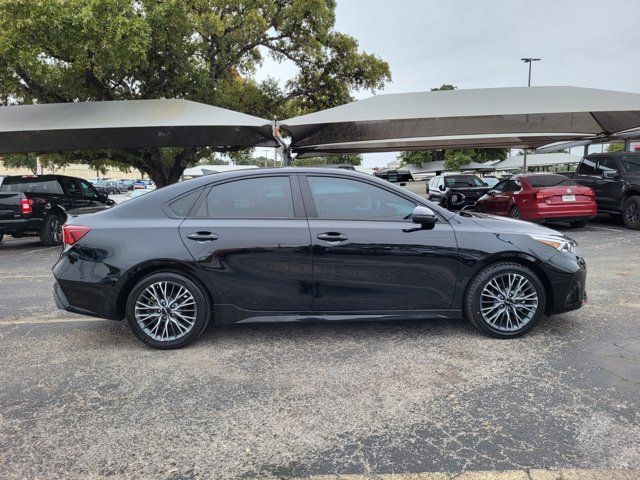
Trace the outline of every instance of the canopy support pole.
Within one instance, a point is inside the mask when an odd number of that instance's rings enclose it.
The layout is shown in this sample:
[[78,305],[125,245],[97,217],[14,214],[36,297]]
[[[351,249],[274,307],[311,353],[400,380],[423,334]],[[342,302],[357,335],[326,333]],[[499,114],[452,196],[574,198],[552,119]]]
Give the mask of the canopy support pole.
[[274,123],[272,129],[272,135],[274,139],[282,149],[283,155],[283,166],[286,167],[291,166],[292,162],[291,150],[282,137],[280,133],[278,121],[274,120]]

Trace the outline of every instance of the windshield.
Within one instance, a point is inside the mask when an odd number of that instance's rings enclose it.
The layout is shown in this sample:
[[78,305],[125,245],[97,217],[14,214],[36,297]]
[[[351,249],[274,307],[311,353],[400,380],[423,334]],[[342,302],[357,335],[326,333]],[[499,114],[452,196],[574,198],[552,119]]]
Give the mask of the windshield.
[[478,177],[474,175],[457,175],[453,176],[445,176],[445,183],[447,187],[459,188],[470,187],[483,187],[487,185]]
[[525,177],[526,181],[530,184],[531,187],[542,187],[565,186],[579,186],[576,182],[562,175],[554,174],[547,174],[545,175],[539,175],[529,176]]

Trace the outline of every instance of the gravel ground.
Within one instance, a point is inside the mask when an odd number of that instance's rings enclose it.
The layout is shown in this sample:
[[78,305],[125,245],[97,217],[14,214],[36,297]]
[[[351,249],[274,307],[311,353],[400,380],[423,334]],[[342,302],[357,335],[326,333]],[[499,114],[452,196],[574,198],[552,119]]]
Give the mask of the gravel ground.
[[51,269],[60,248],[44,248],[32,239],[6,239],[0,245],[0,364],[0,464],[3,478],[190,478],[293,477],[332,474],[373,474],[579,468],[605,471],[640,467],[640,302],[636,293],[640,278],[640,235],[604,218],[581,230],[565,231],[580,242],[589,267],[589,304],[579,311],[548,318],[524,338],[502,341],[483,337],[464,321],[304,324],[269,324],[210,327],[194,346],[178,351],[154,351],[136,341],[125,323],[97,320],[56,310],[51,295]]

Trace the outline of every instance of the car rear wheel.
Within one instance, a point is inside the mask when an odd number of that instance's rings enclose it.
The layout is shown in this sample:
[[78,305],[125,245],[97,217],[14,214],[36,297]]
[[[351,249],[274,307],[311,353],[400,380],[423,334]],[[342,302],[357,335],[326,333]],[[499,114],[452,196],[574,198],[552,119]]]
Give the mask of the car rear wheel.
[[624,202],[623,211],[623,220],[626,227],[628,228],[637,230],[640,229],[640,196],[635,195],[630,197]]
[[516,337],[528,331],[538,322],[544,311],[546,299],[544,288],[536,274],[531,269],[519,264],[506,262],[490,265],[477,274],[468,286],[464,303],[464,311],[466,316],[477,329],[493,337],[502,338]]
[[173,349],[182,347],[194,341],[206,327],[209,321],[210,309],[209,303],[205,294],[197,284],[185,276],[171,272],[159,272],[146,277],[136,284],[128,298],[126,309],[129,325],[138,338],[148,345],[160,349]]
[[586,221],[572,221],[571,223],[570,221],[570,226],[573,228],[583,228],[589,223]]
[[516,206],[514,206],[510,211],[510,216],[513,218],[519,219],[521,218],[521,214],[520,209]]
[[40,232],[40,238],[42,245],[47,246],[62,245],[62,227],[65,221],[64,217],[57,214],[49,214],[44,220],[42,229]]

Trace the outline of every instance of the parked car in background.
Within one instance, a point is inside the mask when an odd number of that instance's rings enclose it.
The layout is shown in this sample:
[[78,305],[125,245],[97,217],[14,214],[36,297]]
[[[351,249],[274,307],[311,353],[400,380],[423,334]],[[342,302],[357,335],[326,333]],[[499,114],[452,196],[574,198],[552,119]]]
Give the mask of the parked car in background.
[[134,181],[132,180],[126,179],[122,179],[117,181],[119,187],[122,191],[122,192],[126,191],[130,191],[134,189]]
[[597,205],[600,212],[616,215],[621,215],[625,226],[632,229],[640,229],[640,153],[622,152],[618,153],[609,153],[593,154],[583,157],[575,173],[566,175],[579,184],[591,188],[595,193]]
[[139,190],[134,190],[130,192],[126,195],[122,201],[123,202],[125,202],[138,197],[149,193],[155,190],[153,189],[137,189]]
[[178,348],[195,340],[213,318],[218,324],[259,321],[274,317],[278,320],[400,319],[459,318],[465,315],[481,332],[498,337],[514,337],[531,329],[542,316],[580,308],[586,299],[586,265],[576,251],[576,243],[558,232],[530,223],[465,212],[454,214],[403,188],[369,175],[337,169],[311,168],[286,168],[233,171],[189,180],[159,189],[103,212],[71,219],[64,227],[65,247],[53,271],[55,277],[54,298],[59,309],[116,320],[127,318],[133,332],[146,344],[159,348]]
[[143,189],[147,188],[148,183],[144,180],[136,180],[133,184],[133,188],[136,189]]
[[479,198],[489,191],[488,185],[481,180],[478,176],[470,174],[444,174],[432,178],[426,185],[426,195],[429,200],[442,206],[450,210],[458,210],[468,206],[473,206]]
[[76,211],[110,207],[115,203],[99,192],[88,182],[82,179],[58,175],[30,175],[26,176],[7,176],[0,187],[0,241],[5,234],[18,237],[39,235],[43,245],[58,245],[62,243],[62,226],[71,212]]
[[582,186],[565,176],[551,173],[534,173],[513,176],[500,182],[478,201],[476,207],[477,211],[537,222],[568,222],[574,228],[584,227],[588,221],[596,216],[598,211],[593,190],[588,187]]
[[491,188],[495,186],[498,182],[499,184],[500,179],[494,176],[484,176],[481,178],[484,183]]
[[393,183],[401,182],[412,181],[413,179],[412,175],[408,172],[405,171],[401,172],[397,170],[382,170],[374,172],[374,176],[378,177]]

